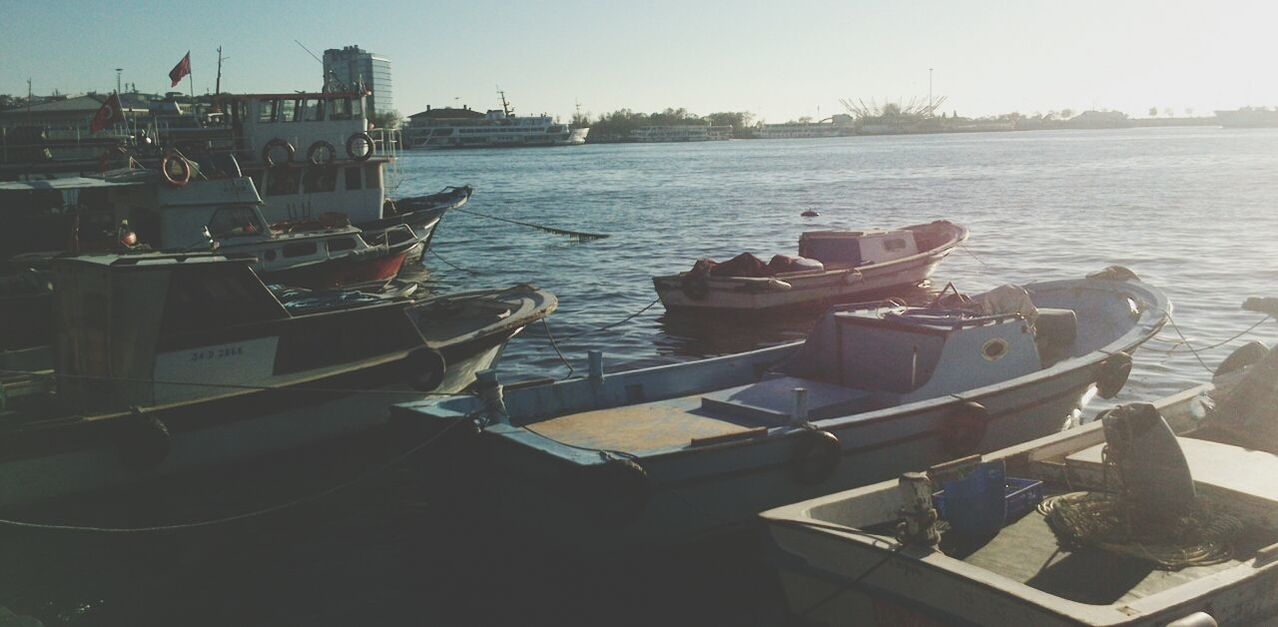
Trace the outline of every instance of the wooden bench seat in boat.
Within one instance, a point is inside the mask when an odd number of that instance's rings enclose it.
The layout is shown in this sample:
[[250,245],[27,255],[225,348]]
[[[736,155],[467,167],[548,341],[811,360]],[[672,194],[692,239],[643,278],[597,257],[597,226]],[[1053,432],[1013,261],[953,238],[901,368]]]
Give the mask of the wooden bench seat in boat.
[[[1248,516],[1255,522],[1271,527],[1278,527],[1278,465],[1278,455],[1207,440],[1183,437],[1176,437],[1184,454],[1199,493],[1230,500],[1231,508],[1237,507],[1240,514]],[[1099,487],[1103,480],[1102,449],[1104,445],[1096,445],[1067,456],[1066,463],[1070,476]]]
[[822,420],[861,412],[877,407],[874,394],[864,390],[791,376],[778,376],[753,384],[716,391],[702,396],[701,407],[707,412],[717,415],[746,415],[766,422],[771,426],[780,426],[787,423],[793,407],[795,388],[806,388],[809,420]]

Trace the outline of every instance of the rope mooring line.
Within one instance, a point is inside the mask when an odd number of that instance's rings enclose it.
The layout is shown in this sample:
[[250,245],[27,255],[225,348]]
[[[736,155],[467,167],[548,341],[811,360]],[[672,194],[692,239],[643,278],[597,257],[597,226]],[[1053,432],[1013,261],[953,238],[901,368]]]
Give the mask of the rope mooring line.
[[455,211],[489,219],[500,221],[541,230],[555,234],[574,237],[581,241],[608,238],[610,234],[604,234],[576,231],[545,226],[481,213],[471,210],[456,207]]

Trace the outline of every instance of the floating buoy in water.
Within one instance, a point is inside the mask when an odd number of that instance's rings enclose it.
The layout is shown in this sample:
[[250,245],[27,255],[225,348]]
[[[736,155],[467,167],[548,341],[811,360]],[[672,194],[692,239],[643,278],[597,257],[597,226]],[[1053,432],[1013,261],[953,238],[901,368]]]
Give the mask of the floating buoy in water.
[[814,210],[808,210],[801,213],[801,217],[817,217],[821,214]]

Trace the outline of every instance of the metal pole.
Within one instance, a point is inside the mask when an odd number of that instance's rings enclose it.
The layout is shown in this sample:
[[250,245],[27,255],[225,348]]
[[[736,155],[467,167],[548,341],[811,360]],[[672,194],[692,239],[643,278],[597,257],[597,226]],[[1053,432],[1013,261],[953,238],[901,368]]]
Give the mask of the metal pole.
[[117,75],[117,94],[121,93],[122,89],[121,82],[122,68],[115,68]]

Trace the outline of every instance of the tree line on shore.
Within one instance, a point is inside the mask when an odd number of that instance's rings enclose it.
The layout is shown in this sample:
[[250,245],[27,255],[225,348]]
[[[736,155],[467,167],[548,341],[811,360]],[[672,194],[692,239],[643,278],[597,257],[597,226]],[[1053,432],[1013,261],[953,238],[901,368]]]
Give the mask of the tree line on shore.
[[663,111],[651,113],[636,112],[628,108],[602,114],[593,119],[587,114],[575,114],[571,124],[575,127],[591,127],[587,142],[593,143],[603,143],[631,141],[631,130],[649,126],[677,126],[692,125],[715,126],[732,126],[734,136],[739,137],[747,135],[754,122],[754,114],[747,112],[718,112],[702,116],[692,113],[682,108],[668,108]]

